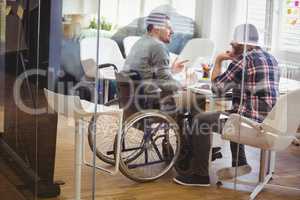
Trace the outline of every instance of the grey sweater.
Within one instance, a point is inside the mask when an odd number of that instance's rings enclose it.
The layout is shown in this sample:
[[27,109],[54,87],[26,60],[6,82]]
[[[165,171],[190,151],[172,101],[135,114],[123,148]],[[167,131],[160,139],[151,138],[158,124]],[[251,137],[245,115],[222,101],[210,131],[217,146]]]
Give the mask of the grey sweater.
[[172,76],[171,69],[169,65],[170,60],[169,56],[169,52],[165,44],[157,39],[152,37],[146,34],[134,44],[125,62],[124,67],[124,71],[128,71],[133,70],[138,71],[143,81],[150,82],[150,84],[157,86],[164,91],[176,91],[180,88],[180,83],[175,80]]

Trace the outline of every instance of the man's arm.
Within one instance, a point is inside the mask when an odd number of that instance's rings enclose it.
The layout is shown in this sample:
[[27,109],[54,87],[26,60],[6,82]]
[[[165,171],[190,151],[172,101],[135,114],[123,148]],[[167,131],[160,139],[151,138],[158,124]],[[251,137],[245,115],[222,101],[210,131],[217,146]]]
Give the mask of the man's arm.
[[151,59],[152,66],[155,73],[156,78],[157,82],[155,83],[159,84],[160,88],[164,90],[172,91],[176,91],[177,90],[181,87],[180,83],[173,78],[172,74],[172,70],[170,66],[169,65],[170,59],[169,61],[169,56],[168,51],[164,46],[159,44],[160,45],[155,45],[151,50],[152,54]]
[[222,53],[217,56],[215,63],[215,65],[213,69],[211,77],[211,81],[215,81],[216,78],[221,74],[222,62],[226,60],[233,60],[233,58],[230,53],[231,52],[225,52],[227,53]]
[[172,64],[171,69],[173,74],[181,72],[184,68],[184,64],[188,62],[189,60],[178,61],[178,57],[176,57],[176,58]]
[[[233,55],[229,52],[219,54],[216,59],[215,66],[213,70],[211,79],[213,92],[218,93],[216,94],[220,95],[224,94],[227,91],[235,86],[235,85],[240,83],[243,66],[243,60],[241,59],[236,60],[235,61],[236,57],[230,56]],[[227,69],[224,73],[221,73],[221,67],[222,63],[224,60],[235,60],[229,65]]]

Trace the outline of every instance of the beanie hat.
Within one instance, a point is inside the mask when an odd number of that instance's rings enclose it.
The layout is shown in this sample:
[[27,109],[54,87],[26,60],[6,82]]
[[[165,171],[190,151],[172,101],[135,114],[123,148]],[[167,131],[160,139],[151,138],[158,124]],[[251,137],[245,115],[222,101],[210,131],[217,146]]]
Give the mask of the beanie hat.
[[165,28],[167,24],[168,24],[170,19],[169,16],[163,13],[157,12],[153,12],[149,14],[150,15],[146,17],[145,20],[146,28],[149,25],[153,25],[155,29],[156,28]]
[[244,44],[256,46],[260,46],[259,39],[259,35],[257,30],[255,26],[251,24],[240,24],[242,25],[238,25],[235,29],[233,38],[233,42],[239,43],[240,44]]

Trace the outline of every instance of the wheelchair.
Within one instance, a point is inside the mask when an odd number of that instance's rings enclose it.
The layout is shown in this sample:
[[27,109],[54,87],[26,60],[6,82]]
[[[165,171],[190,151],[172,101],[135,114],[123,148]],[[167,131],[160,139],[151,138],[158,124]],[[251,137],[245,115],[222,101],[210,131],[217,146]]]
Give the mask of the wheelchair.
[[[191,150],[189,145],[190,135],[185,133],[192,119],[190,113],[181,113],[174,117],[167,114],[161,111],[158,99],[163,96],[169,96],[158,91],[154,91],[151,93],[144,94],[145,85],[141,84],[141,79],[137,72],[118,72],[116,67],[112,65],[114,67],[117,84],[117,98],[118,106],[124,110],[121,143],[120,168],[121,173],[130,179],[137,182],[150,182],[158,179],[170,171],[173,167],[182,174],[187,173],[188,165],[184,162],[185,158],[191,155]],[[115,135],[111,135],[111,132],[116,132],[118,127],[110,128],[110,131],[103,133],[103,125],[108,119],[97,119],[91,119],[88,131],[88,140],[91,150],[93,150],[94,141],[93,138],[93,121],[96,120],[96,156],[101,160],[111,165],[115,164],[116,143],[117,139]],[[213,156],[212,160],[222,158],[219,147],[213,149]],[[180,127],[173,118],[178,117],[182,123]]]
[[[118,72],[114,66],[117,83],[117,96],[119,107],[124,109],[123,118],[123,122],[121,142],[120,169],[121,173],[130,179],[139,182],[147,182],[156,180],[172,169],[179,155],[181,144],[180,128],[174,119],[160,110],[156,100],[161,93],[157,92],[150,94],[144,94],[144,88],[141,83],[139,76],[136,72],[124,73],[126,72]],[[101,160],[109,164],[114,165],[115,161],[116,137],[110,133],[114,132],[113,127],[109,128],[111,131],[104,133],[102,128],[106,125],[104,119],[91,119],[88,130],[88,138],[89,146],[93,149],[94,142],[93,131],[93,121],[96,120],[96,156]]]

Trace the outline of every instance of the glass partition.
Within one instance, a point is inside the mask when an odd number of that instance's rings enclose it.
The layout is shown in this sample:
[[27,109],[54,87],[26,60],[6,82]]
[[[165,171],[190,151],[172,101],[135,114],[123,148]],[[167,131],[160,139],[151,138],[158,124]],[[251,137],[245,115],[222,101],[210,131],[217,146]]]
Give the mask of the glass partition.
[[[5,58],[4,54],[5,50],[5,16],[4,12],[6,7],[6,3],[5,1],[1,1],[1,5],[0,7],[1,11],[0,22],[0,31],[1,29],[0,38],[0,83],[1,87],[0,91],[4,91],[4,82],[5,84],[4,77],[4,68]],[[5,93],[1,92],[0,97],[0,133],[3,134],[4,130],[4,94]]]
[[[294,110],[296,105],[295,102],[299,100],[299,79],[297,76],[299,69],[299,61],[295,56],[299,54],[298,39],[297,31],[299,30],[299,1],[256,1],[236,1],[234,5],[236,12],[232,13],[234,19],[231,24],[234,28],[229,31],[233,33],[233,41],[238,40],[244,46],[240,50],[241,58],[234,58],[241,61],[239,64],[241,73],[232,73],[232,67],[236,67],[237,60],[233,60],[225,72],[229,72],[226,77],[220,76],[225,80],[230,79],[236,83],[238,82],[240,88],[235,97],[235,88],[232,89],[233,98],[239,97],[239,101],[237,107],[239,117],[231,116],[225,126],[224,137],[234,142],[239,143],[239,147],[236,153],[238,159],[234,161],[238,165],[247,164],[253,168],[251,173],[234,181],[235,184],[241,180],[246,181],[257,181],[262,185],[255,188],[251,195],[252,198],[256,197],[266,184],[270,182],[278,186],[287,184],[291,188],[297,185],[292,183],[299,177],[292,178],[287,176],[288,168],[293,171],[293,167],[283,167],[282,162],[283,157],[288,155],[288,152],[293,152],[293,139],[288,140],[287,138],[295,136],[299,126],[298,111]],[[238,24],[249,24],[242,29],[238,30]],[[242,167],[235,168],[235,174],[239,173]],[[231,44],[233,50],[238,50],[236,44]],[[288,162],[292,163],[297,161],[291,157]],[[274,173],[278,175],[278,179],[273,177]],[[228,130],[230,124],[233,129]],[[231,152],[233,150],[231,142]],[[261,134],[259,136],[254,133]],[[232,102],[234,105],[234,98]]]
[[[252,192],[253,186],[261,184],[256,191],[273,177],[272,184],[298,186],[299,176],[286,176],[289,172],[298,170],[299,159],[288,155],[299,153],[290,143],[295,142],[292,134],[299,132],[298,92],[294,93],[300,87],[299,32],[300,5],[298,0],[154,0],[47,0],[0,0],[0,183],[4,182],[15,191],[14,195],[24,196],[29,199],[44,197],[75,199],[83,198],[92,199],[105,198],[128,199],[167,198],[181,196],[191,199],[202,194],[202,190],[180,190],[177,185],[169,183],[175,177],[175,182],[195,171],[203,178],[197,185],[215,185],[236,190],[234,194],[243,199],[246,191],[253,197],[260,192]],[[208,188],[208,198],[219,198],[213,189]],[[272,191],[267,190],[261,195],[272,196]]]
[[[268,31],[272,33],[272,46],[271,51],[278,61],[279,68],[280,68],[281,75],[279,87],[280,96],[277,104],[284,104],[277,109],[284,111],[282,113],[277,115],[281,116],[280,120],[276,117],[272,119],[276,127],[282,131],[284,136],[294,135],[299,139],[299,121],[295,118],[299,118],[297,102],[299,101],[300,61],[299,57],[300,53],[299,43],[300,41],[299,32],[300,20],[299,22],[300,10],[299,1],[291,1],[286,0],[282,1],[275,1],[271,3],[273,10],[273,28]],[[289,165],[284,167],[280,164],[284,156],[291,156],[295,151],[295,144],[298,143],[294,141],[292,145],[282,151],[276,153],[276,160],[274,157],[274,171],[280,178],[274,180],[274,184],[279,185],[284,185],[288,187],[297,187],[298,185],[297,180],[298,176],[289,177],[290,173],[294,169],[292,164],[298,161],[296,158],[290,157]],[[281,123],[277,124],[279,120]]]

